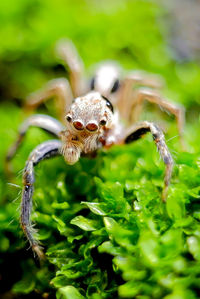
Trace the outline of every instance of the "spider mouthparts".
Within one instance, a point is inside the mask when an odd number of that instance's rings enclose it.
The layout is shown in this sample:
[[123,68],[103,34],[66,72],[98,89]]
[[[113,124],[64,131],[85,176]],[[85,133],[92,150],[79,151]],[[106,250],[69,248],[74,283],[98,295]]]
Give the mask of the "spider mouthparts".
[[71,145],[71,147],[66,146],[64,145],[62,149],[62,151],[64,158],[67,163],[67,164],[72,165],[74,164],[79,160],[81,152],[81,148],[73,145]]

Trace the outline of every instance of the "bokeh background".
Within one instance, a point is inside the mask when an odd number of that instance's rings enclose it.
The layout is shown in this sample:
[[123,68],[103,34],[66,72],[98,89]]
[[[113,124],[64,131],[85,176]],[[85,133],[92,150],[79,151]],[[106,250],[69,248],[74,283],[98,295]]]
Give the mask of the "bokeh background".
[[[194,206],[188,204],[190,195],[198,200],[199,184],[198,175],[200,88],[200,29],[199,22],[200,5],[198,0],[166,0],[161,1],[151,0],[73,0],[9,0],[0,2],[0,133],[1,138],[0,155],[0,176],[0,298],[55,298],[56,294],[58,298],[119,298],[198,298],[199,293],[198,282],[199,253],[200,245],[199,239],[189,239],[196,244],[194,249],[187,239],[183,227],[194,223],[176,224],[177,219],[173,210],[178,211],[179,220],[198,210],[198,201]],[[52,253],[70,246],[75,253],[79,239],[84,238],[82,244],[93,240],[89,233],[84,231],[85,235],[78,234],[69,224],[63,233],[61,220],[71,219],[81,213],[78,202],[95,198],[94,186],[100,184],[92,181],[93,175],[98,175],[105,181],[115,182],[119,180],[123,186],[127,186],[126,176],[129,181],[139,180],[129,189],[141,203],[157,210],[150,197],[146,203],[141,195],[137,198],[137,192],[140,180],[155,176],[154,184],[160,188],[163,168],[160,162],[155,162],[158,158],[150,138],[140,143],[134,148],[123,149],[115,148],[106,159],[103,152],[97,162],[81,162],[73,170],[64,165],[62,161],[56,160],[38,168],[37,173],[38,180],[35,197],[38,209],[33,218],[42,228],[40,238],[48,247],[50,257],[42,267],[33,261],[31,250],[26,250],[28,246],[25,242],[19,226],[19,214],[21,187],[21,171],[30,150],[49,136],[36,129],[31,129],[24,145],[13,161],[13,177],[8,177],[5,171],[5,155],[11,143],[16,139],[18,125],[26,116],[23,107],[27,95],[39,88],[50,79],[63,76],[68,77],[68,70],[64,68],[56,56],[54,49],[57,40],[64,37],[70,38],[76,46],[84,62],[86,71],[85,75],[90,78],[93,64],[105,59],[117,60],[125,70],[140,69],[161,75],[166,82],[162,95],[186,107],[186,118],[185,137],[188,153],[181,153],[175,124],[172,116],[153,111],[147,104],[147,109],[142,118],[163,119],[168,123],[167,137],[169,146],[176,160],[174,183],[179,183],[173,199],[181,192],[185,193],[174,208],[172,201],[168,206],[168,213],[160,210],[163,222],[167,223],[161,232],[171,228],[171,243],[167,245],[172,252],[177,251],[177,267],[175,271],[170,264],[174,257],[169,258],[169,270],[164,279],[185,277],[185,282],[177,283],[158,282],[160,273],[156,272],[157,265],[144,260],[144,264],[134,265],[140,273],[141,277],[127,270],[129,266],[118,261],[112,264],[112,257],[118,254],[112,249],[99,249],[107,253],[109,269],[104,266],[100,256],[92,256],[92,270],[84,274],[88,279],[82,283],[65,269],[58,281],[49,282],[56,277],[56,271],[61,269],[61,264],[71,263],[67,258],[73,254],[68,252],[60,258],[61,252],[52,257]],[[124,172],[116,176],[115,172],[131,162],[135,168],[138,155],[142,169],[131,178]],[[58,203],[67,198],[73,200],[71,214],[61,213],[54,200]],[[158,254],[160,259],[166,253],[154,252],[155,247],[162,243],[155,233],[150,242],[152,253],[144,250],[143,254]],[[111,232],[107,231],[108,236],[97,242],[96,246],[110,238],[122,249],[125,241],[116,241],[116,229]],[[178,248],[172,246],[172,239],[176,239],[174,223],[180,228],[179,244]],[[136,280],[146,284],[136,293],[130,291],[136,288]],[[40,112],[53,113],[47,104],[42,106]],[[153,217],[160,217],[145,214],[143,219],[157,223]],[[133,223],[126,227],[125,237],[129,239],[128,229],[134,232]],[[150,224],[147,228],[147,244],[153,229]],[[66,168],[69,174],[67,178],[73,187],[65,186]],[[94,268],[107,273],[104,277],[94,272]],[[137,249],[144,243],[145,239],[134,243]],[[198,227],[196,222],[195,232],[189,232],[199,238]],[[73,285],[75,289],[60,290],[67,285]],[[110,169],[111,158],[115,161],[113,173]],[[195,269],[196,273],[195,279],[188,281]],[[133,285],[120,288],[127,281]],[[146,148],[151,148],[153,155],[146,152]],[[58,242],[60,248],[50,248]],[[130,255],[134,255],[130,248],[126,249]],[[151,187],[142,185],[143,191]],[[199,215],[195,214],[195,221],[199,221]],[[50,213],[54,214],[54,220],[50,219]],[[112,197],[116,200],[118,190]],[[148,272],[145,277],[140,271]],[[188,189],[193,189],[188,196]],[[129,194],[128,201],[133,200]],[[191,272],[185,273],[187,267]],[[70,182],[69,177],[75,177]],[[138,230],[142,229],[138,223]],[[98,276],[97,283],[94,276]]]

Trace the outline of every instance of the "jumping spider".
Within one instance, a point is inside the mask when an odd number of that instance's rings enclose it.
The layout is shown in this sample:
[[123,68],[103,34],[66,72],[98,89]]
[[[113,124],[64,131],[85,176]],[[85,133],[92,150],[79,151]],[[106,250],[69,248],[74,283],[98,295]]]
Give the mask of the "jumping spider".
[[[140,138],[149,131],[152,135],[155,143],[162,159],[166,166],[162,196],[162,200],[166,201],[173,165],[173,160],[166,144],[164,136],[160,128],[155,124],[148,121],[137,122],[128,128],[129,123],[137,118],[141,110],[143,101],[146,100],[158,104],[169,111],[174,114],[177,120],[180,138],[182,138],[184,115],[183,109],[170,103],[162,98],[155,88],[160,88],[160,80],[155,76],[148,76],[147,74],[131,73],[122,79],[119,79],[119,67],[114,63],[107,63],[100,65],[90,83],[90,88],[85,82],[83,85],[82,68],[82,63],[71,41],[66,40],[59,42],[57,47],[57,51],[68,67],[70,71],[70,85],[66,79],[55,79],[49,82],[45,88],[29,96],[27,103],[28,108],[35,108],[49,98],[54,97],[58,100],[56,101],[60,114],[60,118],[65,120],[65,126],[57,120],[49,116],[37,114],[29,117],[22,125],[19,130],[19,136],[17,140],[10,149],[7,156],[7,162],[12,159],[23,140],[29,127],[34,126],[41,128],[59,138],[61,140],[52,140],[44,142],[35,148],[31,153],[26,163],[23,174],[23,190],[21,208],[21,226],[34,252],[40,257],[42,256],[42,251],[37,240],[33,237],[33,230],[30,218],[31,213],[34,177],[34,167],[42,160],[59,155],[63,155],[66,163],[72,165],[77,162],[82,154],[90,154],[102,147],[108,147],[114,144],[119,144],[130,143]],[[134,91],[133,86],[138,83],[141,85],[146,85],[152,88],[140,88]],[[119,116],[125,120],[125,124],[119,120]]]

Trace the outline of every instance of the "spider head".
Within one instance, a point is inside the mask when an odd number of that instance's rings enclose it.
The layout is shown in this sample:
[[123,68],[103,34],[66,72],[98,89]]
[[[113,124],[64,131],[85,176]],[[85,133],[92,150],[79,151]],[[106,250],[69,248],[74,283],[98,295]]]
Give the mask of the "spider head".
[[66,116],[66,121],[67,129],[63,133],[62,137],[63,141],[63,146],[62,151],[66,161],[69,164],[73,164],[77,162],[82,152],[87,154],[92,152],[96,150],[99,146],[99,140],[103,135],[106,130],[111,129],[114,125],[114,120],[113,107],[109,100],[103,96],[98,92],[90,92],[84,96],[76,98],[73,102]]
[[93,134],[100,134],[103,130],[108,129],[112,126],[113,120],[113,107],[110,101],[99,93],[97,92],[90,92],[84,96],[76,98],[72,104],[69,111],[66,116],[67,126],[70,131],[76,134],[81,135],[81,133],[88,135]]
[[90,90],[95,90],[99,92],[103,95],[108,96],[118,91],[120,83],[119,82],[120,75],[121,73],[121,69],[119,65],[115,62],[111,61],[106,61],[108,62],[101,63],[97,68],[94,76],[91,81],[90,86]]

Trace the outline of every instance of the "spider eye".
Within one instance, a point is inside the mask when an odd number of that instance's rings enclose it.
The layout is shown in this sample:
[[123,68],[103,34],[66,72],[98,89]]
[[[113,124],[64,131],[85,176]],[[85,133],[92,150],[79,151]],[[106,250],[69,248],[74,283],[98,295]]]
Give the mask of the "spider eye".
[[83,130],[84,128],[83,123],[82,122],[77,120],[78,121],[74,121],[73,123],[74,127],[78,130]]
[[106,97],[102,95],[102,98],[106,101],[106,105],[113,113],[114,111],[114,109],[112,104]]
[[106,120],[104,119],[103,118],[100,122],[101,127],[102,126],[105,126],[106,124]]
[[67,121],[70,122],[72,121],[72,117],[69,115],[67,115],[66,118]]
[[98,128],[97,124],[92,122],[93,123],[88,123],[86,127],[87,130],[92,131],[96,131]]
[[112,93],[116,92],[119,88],[119,80],[118,79],[116,80],[115,81],[111,90],[111,94]]

